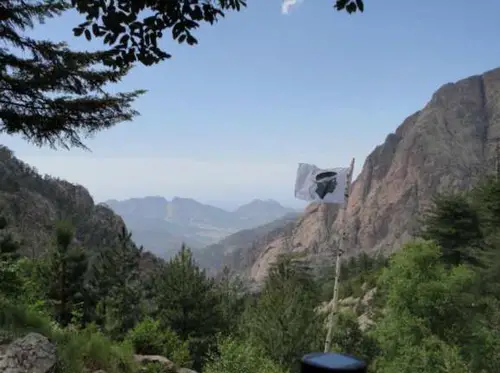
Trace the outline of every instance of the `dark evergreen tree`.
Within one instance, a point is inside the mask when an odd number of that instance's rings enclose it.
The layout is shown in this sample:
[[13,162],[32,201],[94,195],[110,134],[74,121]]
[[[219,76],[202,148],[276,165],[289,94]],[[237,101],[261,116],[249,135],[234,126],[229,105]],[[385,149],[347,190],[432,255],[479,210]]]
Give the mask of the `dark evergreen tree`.
[[97,310],[95,317],[98,324],[102,326],[114,337],[119,339],[123,337],[127,331],[133,328],[141,318],[142,287],[140,282],[139,263],[142,249],[137,249],[131,240],[131,235],[124,226],[119,236],[120,244],[104,251],[96,258],[93,264],[89,284]]
[[471,204],[467,196],[460,194],[452,195],[441,195],[435,198],[433,205],[427,213],[423,221],[423,227],[422,236],[426,239],[435,241],[441,248],[443,253],[442,257],[445,262],[452,265],[464,264],[465,263],[478,264],[483,239],[483,235],[481,231],[480,218],[476,210]]
[[158,318],[165,327],[169,327],[183,339],[189,341],[195,369],[199,369],[202,365],[209,349],[215,342],[215,337],[218,332],[224,329],[224,320],[219,304],[219,298],[213,280],[207,277],[206,273],[197,266],[189,249],[183,244],[179,253],[167,263],[159,274],[157,281],[156,301],[158,309]]
[[497,234],[500,223],[500,179],[496,177],[490,177],[476,187],[471,192],[471,204],[478,214],[481,221],[481,228],[484,235],[487,236]]
[[109,57],[109,52],[78,52],[70,50],[67,45],[46,40],[38,40],[27,36],[25,30],[33,28],[36,22],[41,22],[59,15],[69,7],[68,2],[61,0],[5,0],[0,2],[0,132],[11,134],[18,134],[37,145],[85,147],[82,141],[82,136],[90,136],[101,130],[111,127],[120,122],[130,120],[137,114],[131,107],[132,101],[144,91],[112,94],[106,92],[105,87],[110,84],[119,82],[128,71],[127,67],[113,70],[101,66]]
[[78,247],[72,245],[74,237],[74,229],[68,222],[58,222],[56,226],[56,240],[54,249],[50,253],[48,270],[46,274],[45,283],[47,291],[47,297],[54,310],[55,319],[63,326],[67,326],[72,321],[73,317],[76,312],[81,313],[84,307],[85,291],[85,277],[88,266],[88,258],[84,250]]
[[16,264],[20,256],[18,251],[19,249],[19,244],[14,239],[11,233],[7,231],[7,220],[0,216],[0,296],[11,297],[15,297],[21,292],[22,282],[21,278],[20,278]]
[[299,367],[298,362],[303,354],[320,349],[325,335],[323,325],[324,318],[317,313],[315,308],[319,305],[319,292],[310,269],[300,258],[287,255],[281,257],[271,268],[263,289],[255,305],[246,311],[242,325],[243,333],[253,344],[262,348],[273,361],[292,371],[297,371]]
[[244,310],[247,297],[245,296],[247,291],[246,287],[240,277],[233,273],[231,271],[226,265],[218,276],[216,285],[217,291],[220,298],[220,307],[225,328],[224,333],[234,333],[238,325],[241,316]]

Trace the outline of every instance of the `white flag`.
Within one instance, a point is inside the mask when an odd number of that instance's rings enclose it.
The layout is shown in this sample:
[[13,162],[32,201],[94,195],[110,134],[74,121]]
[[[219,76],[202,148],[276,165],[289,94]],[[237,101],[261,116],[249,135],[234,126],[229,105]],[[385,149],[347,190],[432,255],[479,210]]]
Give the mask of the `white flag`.
[[311,202],[320,202],[334,204],[343,204],[346,199],[345,193],[346,191],[346,183],[350,182],[349,177],[350,168],[341,168],[321,169],[312,164],[299,163],[295,186],[295,197],[299,199]]

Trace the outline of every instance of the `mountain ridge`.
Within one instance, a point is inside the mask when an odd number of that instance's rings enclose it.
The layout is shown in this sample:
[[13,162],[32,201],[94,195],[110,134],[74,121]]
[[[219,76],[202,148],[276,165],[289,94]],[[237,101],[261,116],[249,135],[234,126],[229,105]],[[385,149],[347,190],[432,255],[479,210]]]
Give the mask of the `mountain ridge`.
[[[494,169],[495,153],[491,141],[500,136],[500,68],[454,82],[446,83],[434,92],[425,106],[409,116],[372,151],[363,164],[361,171],[352,185],[346,212],[347,256],[354,255],[360,252],[392,252],[414,236],[418,227],[418,219],[430,204],[434,195],[439,192],[466,190]],[[292,229],[254,246],[242,253],[248,263],[243,269],[252,280],[259,282],[265,278],[269,266],[280,254],[290,252],[304,252],[313,260],[333,259],[335,249],[342,229],[343,213],[334,205],[309,205]]]
[[170,201],[163,197],[148,196],[141,198],[132,198],[124,200],[108,200],[103,203],[122,217],[130,229],[137,244],[141,245],[157,254],[167,257],[177,250],[181,244],[185,243],[195,249],[201,248],[214,243],[240,230],[253,228],[263,224],[269,223],[289,213],[294,213],[294,209],[284,207],[275,200],[260,200],[256,199],[231,211],[199,202],[192,198],[180,197],[175,197]]
[[[13,235],[14,239],[19,240],[21,254],[33,258],[37,258],[44,255],[53,247],[56,228],[56,223],[61,220],[69,221],[74,228],[74,244],[79,245],[88,251],[90,257],[104,249],[120,245],[118,236],[126,226],[122,218],[107,207],[101,204],[96,204],[87,189],[81,185],[47,175],[42,175],[33,167],[16,157],[13,151],[0,144],[0,214],[7,220],[9,233]],[[142,252],[140,266],[144,273],[158,266],[159,259],[150,252]]]

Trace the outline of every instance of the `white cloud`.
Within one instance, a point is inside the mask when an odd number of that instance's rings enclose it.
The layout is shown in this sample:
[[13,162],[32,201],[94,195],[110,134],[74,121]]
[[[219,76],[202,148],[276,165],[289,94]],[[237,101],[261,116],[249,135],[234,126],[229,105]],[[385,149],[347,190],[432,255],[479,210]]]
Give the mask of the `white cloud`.
[[86,186],[97,201],[113,198],[122,199],[136,196],[159,195],[169,198],[176,196],[195,198],[201,200],[247,201],[253,198],[274,198],[280,200],[293,200],[293,189],[296,167],[295,163],[246,162],[226,160],[208,161],[201,161],[190,159],[151,157],[103,157],[81,156],[25,156],[16,153],[19,158],[35,167],[43,174],[48,174]]
[[282,14],[288,14],[291,8],[301,3],[304,0],[283,0],[282,4],[281,9]]

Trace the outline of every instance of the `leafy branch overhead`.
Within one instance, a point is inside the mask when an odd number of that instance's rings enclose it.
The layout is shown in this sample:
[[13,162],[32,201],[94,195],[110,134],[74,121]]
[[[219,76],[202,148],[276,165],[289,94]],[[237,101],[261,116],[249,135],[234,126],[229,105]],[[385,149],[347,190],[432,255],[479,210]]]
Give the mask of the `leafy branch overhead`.
[[102,66],[109,57],[110,51],[87,52],[73,51],[66,44],[45,40],[37,40],[27,35],[27,30],[33,28],[35,24],[60,15],[70,6],[61,0],[34,0],[30,1],[14,0],[0,1],[0,133],[17,134],[37,145],[61,146],[66,148],[73,146],[85,148],[82,137],[88,137],[103,129],[109,128],[120,122],[129,121],[138,114],[132,107],[133,101],[145,91],[137,91],[111,94],[105,91],[110,84],[117,83],[127,74],[129,67],[114,69]]
[[[212,25],[229,11],[238,11],[247,6],[246,0],[169,0],[72,0],[72,4],[80,13],[85,15],[87,20],[73,29],[75,36],[84,36],[87,40],[91,40],[93,36],[97,38],[103,38],[104,43],[110,46],[112,56],[108,62],[112,66],[126,66],[138,61],[145,65],[153,65],[172,56],[159,47],[158,43],[166,30],[171,30],[172,38],[181,44],[195,45],[199,42],[193,33],[204,22]],[[350,14],[358,11],[363,12],[364,8],[363,0],[335,0],[334,8],[339,11],[345,10]]]

